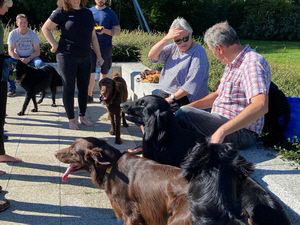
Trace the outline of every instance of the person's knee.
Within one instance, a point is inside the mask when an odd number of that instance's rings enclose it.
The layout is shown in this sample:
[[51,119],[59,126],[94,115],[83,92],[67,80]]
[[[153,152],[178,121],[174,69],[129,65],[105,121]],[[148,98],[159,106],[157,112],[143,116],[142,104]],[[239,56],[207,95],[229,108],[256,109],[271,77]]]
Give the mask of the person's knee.
[[190,111],[189,108],[185,107],[182,107],[175,112],[175,116],[177,120],[180,124],[184,124],[185,122],[189,120],[188,117]]

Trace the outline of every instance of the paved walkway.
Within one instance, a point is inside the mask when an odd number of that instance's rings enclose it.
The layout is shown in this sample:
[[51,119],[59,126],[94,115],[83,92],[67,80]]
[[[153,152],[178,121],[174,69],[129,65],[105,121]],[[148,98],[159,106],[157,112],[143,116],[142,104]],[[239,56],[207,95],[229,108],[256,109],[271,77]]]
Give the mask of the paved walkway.
[[[30,103],[25,116],[20,117],[17,114],[20,110],[25,97],[18,96],[14,98],[8,98],[7,112],[8,116],[6,122],[5,128],[8,132],[9,137],[9,141],[5,143],[7,153],[20,158],[25,162],[20,163],[10,164],[0,163],[0,169],[4,170],[8,173],[0,178],[0,184],[4,190],[8,191],[5,196],[11,203],[11,207],[7,211],[0,213],[0,225],[22,224],[39,225],[111,225],[120,224],[115,218],[108,199],[103,191],[95,188],[91,182],[87,172],[82,172],[69,176],[69,180],[67,184],[61,184],[61,176],[66,167],[66,164],[61,164],[54,156],[55,151],[69,145],[78,137],[95,136],[93,137],[103,138],[114,146],[114,138],[108,134],[109,124],[105,107],[98,102],[88,105],[88,109],[87,116],[96,123],[94,127],[86,127],[82,126],[80,131],[68,130],[68,123],[65,115],[61,97],[58,97],[58,108],[52,108],[50,98],[46,98],[44,102],[39,107],[39,112],[35,113],[31,112],[33,105]],[[122,138],[124,142],[122,145],[115,145],[119,149],[124,150],[136,145],[140,138],[133,134],[141,135],[135,125],[131,124],[128,129],[122,128]]]

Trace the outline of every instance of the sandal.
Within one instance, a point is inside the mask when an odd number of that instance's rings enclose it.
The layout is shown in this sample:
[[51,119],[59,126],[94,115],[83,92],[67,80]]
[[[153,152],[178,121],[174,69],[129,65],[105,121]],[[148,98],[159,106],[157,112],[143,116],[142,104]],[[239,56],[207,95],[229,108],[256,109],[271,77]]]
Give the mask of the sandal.
[[143,149],[141,145],[139,145],[135,147],[127,150],[129,151],[127,152],[135,154],[139,154],[143,153]]

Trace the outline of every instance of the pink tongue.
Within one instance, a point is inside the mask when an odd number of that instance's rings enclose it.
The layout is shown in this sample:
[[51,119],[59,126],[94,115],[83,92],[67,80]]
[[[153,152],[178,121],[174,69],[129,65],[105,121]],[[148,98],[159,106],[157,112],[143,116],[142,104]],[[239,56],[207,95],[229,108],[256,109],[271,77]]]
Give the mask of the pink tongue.
[[66,183],[68,179],[68,175],[70,174],[72,170],[72,166],[70,165],[69,165],[62,177],[62,182]]

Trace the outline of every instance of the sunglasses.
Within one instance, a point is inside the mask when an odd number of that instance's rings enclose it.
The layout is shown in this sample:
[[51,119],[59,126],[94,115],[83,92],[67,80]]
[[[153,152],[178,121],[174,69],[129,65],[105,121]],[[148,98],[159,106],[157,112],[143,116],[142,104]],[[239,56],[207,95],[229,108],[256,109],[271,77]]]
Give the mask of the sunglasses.
[[174,41],[176,45],[180,45],[181,43],[189,41],[190,35],[189,35],[185,37],[184,37],[181,39],[174,40]]

